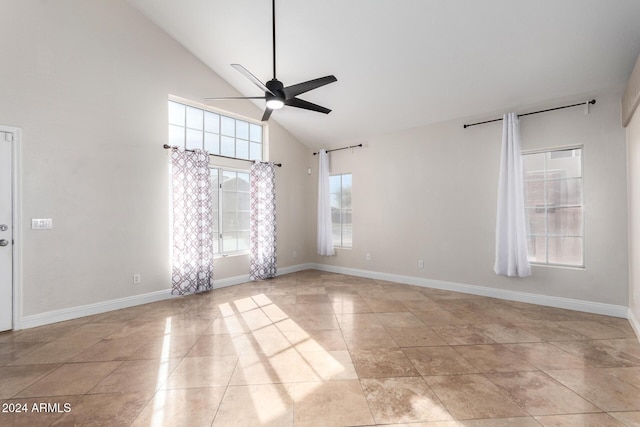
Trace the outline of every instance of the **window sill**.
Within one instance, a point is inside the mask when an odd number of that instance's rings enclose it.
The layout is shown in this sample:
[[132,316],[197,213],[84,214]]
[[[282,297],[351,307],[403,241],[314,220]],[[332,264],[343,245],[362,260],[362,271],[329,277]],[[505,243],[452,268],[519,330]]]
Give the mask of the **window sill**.
[[586,270],[586,266],[574,266],[568,265],[556,264],[538,263],[532,262],[529,264],[533,267],[555,268],[571,270],[575,270],[582,271]]
[[249,254],[248,250],[247,252],[239,252],[227,254],[216,254],[212,257],[215,259],[220,259],[234,257],[244,256],[248,256]]

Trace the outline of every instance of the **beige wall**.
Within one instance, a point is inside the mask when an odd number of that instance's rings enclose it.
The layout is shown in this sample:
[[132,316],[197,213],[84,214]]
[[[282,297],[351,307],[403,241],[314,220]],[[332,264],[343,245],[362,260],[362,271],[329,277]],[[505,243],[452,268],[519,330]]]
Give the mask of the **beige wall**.
[[[522,279],[496,276],[493,271],[497,180],[502,127],[500,122],[464,129],[460,120],[369,138],[362,149],[339,151],[331,154],[331,173],[353,172],[353,213],[354,247],[348,250],[340,249],[335,257],[315,257],[315,261],[335,266],[401,275],[608,304],[627,306],[627,219],[625,137],[620,122],[620,96],[600,96],[588,116],[582,107],[521,118],[522,144],[524,150],[584,144],[585,231],[586,241],[584,269],[533,266],[533,276]],[[424,260],[424,269],[418,268],[418,259]],[[371,253],[371,261],[366,260],[366,253]]]
[[[197,101],[203,96],[234,92],[220,78],[123,1],[68,1],[4,0],[0,54],[0,124],[22,128],[23,224],[23,316],[31,315],[169,289],[169,253],[167,152],[160,147],[167,140],[167,98],[169,94]],[[627,283],[625,136],[620,126],[619,97],[599,97],[589,117],[576,108],[522,119],[523,149],[585,144],[586,270],[535,267],[532,278],[512,279],[495,276],[492,270],[497,176],[501,127],[498,123],[463,129],[461,120],[369,138],[362,149],[332,153],[333,172],[354,173],[354,248],[329,259],[315,256],[315,215],[317,168],[312,152],[271,120],[269,159],[285,164],[277,170],[278,266],[285,267],[310,262],[613,304],[627,306],[629,294]],[[247,275],[248,259],[244,256],[215,260],[216,279]],[[31,231],[28,226],[31,218],[53,218],[53,231]],[[262,113],[250,103],[238,103],[224,107],[258,119]],[[142,285],[132,286],[133,273],[142,274]],[[637,278],[635,282],[635,311],[638,306]],[[425,269],[417,268],[418,259],[424,259]]]
[[630,76],[622,100],[622,122],[626,129],[628,176],[628,231],[629,261],[629,318],[636,333],[640,338],[640,211],[640,155],[640,113],[637,106],[640,102],[640,55]]
[[[630,311],[635,319],[635,328],[640,327],[640,309],[640,113],[637,109],[626,129],[627,133],[627,138],[629,199],[629,295],[629,305]],[[640,330],[636,328],[636,332],[640,337]]]
[[[23,300],[22,315],[26,316],[162,290],[170,288],[168,209],[168,152],[161,147],[167,141],[167,99],[170,94],[197,101],[217,93],[232,94],[233,90],[215,74],[124,1],[71,1],[4,0],[2,4],[3,23],[0,27],[0,124],[22,128],[23,226]],[[306,172],[311,151],[272,121],[270,128],[270,159],[285,164],[277,172],[280,267],[306,262],[310,212],[306,182],[310,179]],[[242,256],[215,260],[216,280],[248,274],[248,257]],[[224,105],[237,113],[259,118],[262,112],[247,101]],[[34,231],[29,228],[30,218],[53,218],[53,230]],[[133,273],[142,274],[142,284],[132,286]]]

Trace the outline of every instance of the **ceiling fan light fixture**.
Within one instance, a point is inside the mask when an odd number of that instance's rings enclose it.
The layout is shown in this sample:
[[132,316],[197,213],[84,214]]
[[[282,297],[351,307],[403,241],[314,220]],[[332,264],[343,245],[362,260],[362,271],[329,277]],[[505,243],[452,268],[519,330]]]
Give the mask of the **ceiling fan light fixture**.
[[280,109],[284,107],[284,101],[283,101],[279,99],[268,99],[266,103],[267,108],[274,110]]

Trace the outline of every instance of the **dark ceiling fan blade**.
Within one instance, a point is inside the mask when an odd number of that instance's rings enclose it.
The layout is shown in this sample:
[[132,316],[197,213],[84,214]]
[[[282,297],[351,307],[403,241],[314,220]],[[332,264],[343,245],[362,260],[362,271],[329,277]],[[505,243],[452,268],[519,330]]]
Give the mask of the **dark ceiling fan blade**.
[[304,82],[290,86],[284,88],[283,91],[287,100],[293,98],[298,95],[317,88],[337,81],[336,77],[332,75],[327,76]]
[[219,97],[205,98],[202,99],[206,100],[237,100],[256,99],[266,99],[266,97],[262,96],[258,97],[258,96],[254,97]]
[[233,67],[241,73],[250,80],[263,91],[271,94],[274,95],[272,91],[268,89],[264,83],[263,83],[258,79],[250,72],[240,64],[231,64],[232,68]]
[[298,98],[294,98],[285,100],[285,105],[305,109],[310,110],[327,114],[331,112],[331,110],[327,108],[321,106]]
[[268,121],[270,117],[273,110],[269,108],[266,108],[265,110],[262,118],[261,121]]

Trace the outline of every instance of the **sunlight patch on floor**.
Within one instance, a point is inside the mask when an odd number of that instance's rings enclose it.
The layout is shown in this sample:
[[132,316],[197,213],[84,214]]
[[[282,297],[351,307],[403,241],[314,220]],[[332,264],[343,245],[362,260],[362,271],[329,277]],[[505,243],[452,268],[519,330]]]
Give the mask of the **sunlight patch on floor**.
[[[268,425],[284,415],[288,410],[288,402],[302,401],[329,380],[338,379],[347,371],[355,376],[353,368],[346,370],[344,363],[352,363],[346,351],[338,357],[333,357],[337,353],[328,351],[290,317],[287,313],[264,294],[253,296],[218,305],[224,322],[220,327],[242,328],[248,331],[249,343],[244,339],[232,339],[240,359],[229,385],[247,386],[253,403],[253,409],[261,425]],[[293,393],[294,387],[282,388],[280,392],[270,391],[269,406],[264,406],[264,389],[254,385],[302,383],[307,382],[303,392]],[[314,351],[300,351],[299,346],[303,344]],[[252,347],[252,352],[247,349],[247,343]]]
[[[159,367],[156,384],[158,386],[167,379],[169,372],[169,361],[171,341],[172,323],[172,318],[168,317],[165,322],[165,327]],[[153,413],[151,424],[153,426],[160,426],[164,425],[164,410],[166,402],[166,393],[155,394]]]

